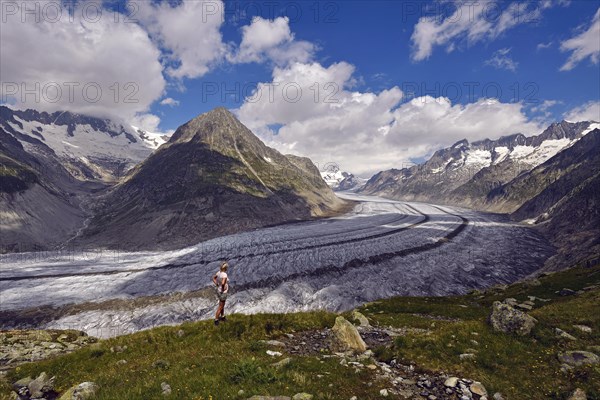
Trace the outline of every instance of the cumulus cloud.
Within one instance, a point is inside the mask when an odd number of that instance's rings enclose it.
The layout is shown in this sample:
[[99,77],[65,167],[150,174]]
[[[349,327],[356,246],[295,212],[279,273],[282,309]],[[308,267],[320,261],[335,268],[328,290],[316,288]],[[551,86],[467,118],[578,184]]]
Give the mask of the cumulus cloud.
[[22,22],[23,7],[34,8],[26,2],[10,2],[10,11],[3,14],[2,31],[0,38],[0,69],[2,73],[1,99],[21,108],[34,108],[48,111],[67,110],[80,113],[105,117],[114,116],[127,119],[138,113],[146,112],[151,104],[162,95],[166,84],[162,74],[159,49],[151,42],[145,30],[135,23],[129,23],[109,12],[97,13],[97,9],[84,9],[86,3],[80,2],[69,17],[68,10],[59,8],[60,2],[36,2],[39,11],[45,9],[49,14],[36,21],[35,15],[29,15]]
[[135,16],[141,25],[147,29],[153,39],[162,49],[166,51],[165,58],[167,65],[166,71],[169,76],[180,79],[201,77],[209,71],[212,65],[219,62],[226,53],[226,46],[222,40],[220,29],[224,19],[224,6],[220,0],[183,0],[179,5],[173,5],[167,1],[157,3],[148,1],[129,0],[138,11]]
[[355,82],[353,65],[342,62],[325,67],[318,63],[296,63],[286,68],[275,68],[271,82],[259,84],[256,92],[236,111],[241,121],[261,137],[268,144],[284,152],[310,156],[320,167],[334,161],[343,169],[367,177],[378,170],[400,167],[409,160],[425,156],[443,146],[448,146],[461,139],[477,140],[488,137],[493,138],[518,132],[533,134],[541,131],[541,126],[529,121],[523,112],[523,105],[516,103],[507,104],[491,99],[483,99],[467,105],[453,104],[448,98],[419,97],[403,104],[403,92],[396,86],[378,93],[351,91]]
[[435,47],[445,46],[447,51],[452,51],[463,42],[470,46],[478,42],[494,40],[508,30],[522,24],[533,24],[539,20],[544,10],[556,4],[566,5],[562,1],[518,2],[513,2],[502,8],[498,1],[484,1],[470,2],[458,1],[454,2],[455,8],[453,13],[445,18],[441,16],[429,16],[420,18],[413,31],[411,38],[413,49],[411,56],[413,61],[421,61],[431,57]]
[[503,48],[505,49],[500,49],[493,53],[492,57],[485,61],[485,65],[488,65],[498,69],[504,69],[509,70],[515,72],[517,68],[518,63],[511,58],[509,54],[511,50],[510,48]]
[[278,17],[273,20],[265,19],[261,17],[254,17],[250,25],[242,27],[242,40],[237,51],[229,55],[228,60],[234,63],[245,63],[271,61],[277,65],[283,66],[293,62],[306,62],[312,59],[317,46],[307,41],[296,41],[290,29],[288,17]]
[[569,121],[577,122],[582,121],[591,121],[600,122],[600,101],[591,101],[582,105],[571,110],[565,114],[565,119]]
[[169,97],[164,99],[159,103],[162,105],[164,105],[174,107],[178,106],[180,103],[179,101]]
[[571,52],[571,54],[566,62],[560,69],[562,71],[566,71],[571,70],[584,60],[589,57],[593,64],[598,64],[600,57],[600,7],[595,14],[591,24],[588,29],[573,37],[562,42],[560,47],[563,52]]

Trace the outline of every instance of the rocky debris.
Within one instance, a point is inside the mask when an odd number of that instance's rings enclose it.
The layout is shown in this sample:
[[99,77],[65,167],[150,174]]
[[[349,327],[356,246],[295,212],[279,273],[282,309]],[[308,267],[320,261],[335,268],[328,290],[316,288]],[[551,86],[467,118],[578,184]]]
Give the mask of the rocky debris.
[[15,367],[26,362],[37,361],[58,355],[72,352],[91,343],[97,342],[96,338],[88,336],[85,332],[74,330],[8,330],[6,331],[0,331],[0,370],[3,370]]
[[371,325],[370,324],[366,316],[363,315],[363,314],[356,310],[353,310],[352,312],[352,316],[353,320],[359,322],[360,326],[363,327],[368,327]]
[[569,396],[568,400],[587,400],[587,396],[584,390],[578,388]]
[[596,364],[600,363],[600,357],[593,353],[586,351],[568,351],[559,353],[558,356],[559,361],[568,365],[575,366],[589,365]]
[[584,325],[579,325],[577,324],[572,326],[582,332],[586,333],[590,333],[592,332],[592,328],[588,326]]
[[498,393],[498,392],[494,394],[493,397],[494,400],[505,400],[501,393]]
[[287,357],[271,365],[275,368],[278,369],[279,369],[291,363],[292,359],[288,357]]
[[332,331],[339,342],[344,347],[348,350],[364,353],[367,349],[366,344],[359,333],[357,329],[351,323],[341,316],[338,316],[335,321],[334,328],[333,326]]
[[476,358],[476,355],[473,353],[464,353],[459,355],[460,360],[471,360]]
[[507,298],[503,300],[503,303],[514,307],[515,306],[518,304],[519,304],[517,300],[513,298]]
[[111,353],[121,353],[127,350],[129,348],[126,346],[111,346],[110,349]]
[[564,288],[559,291],[555,292],[559,295],[562,296],[569,296],[577,294],[577,292],[571,289],[565,288]]
[[262,396],[256,395],[246,399],[249,400],[292,400],[290,397],[286,396]]
[[55,377],[49,378],[45,372],[42,372],[37,378],[33,379],[30,376],[19,380],[12,385],[14,391],[20,400],[39,399],[44,399],[53,400],[57,398],[58,394],[54,388],[54,383]]
[[476,394],[482,397],[487,395],[487,391],[483,385],[479,382],[473,382],[469,387],[471,393]]
[[449,388],[453,388],[456,387],[458,382],[459,378],[455,377],[451,377],[445,380],[444,385],[445,386]]
[[534,327],[537,320],[525,313],[516,309],[509,305],[497,301],[493,303],[491,315],[489,317],[489,322],[494,330],[506,333],[514,333],[521,336],[528,335]]
[[83,382],[78,385],[74,386],[68,390],[61,396],[59,400],[84,400],[93,399],[96,395],[99,389],[99,387],[96,383],[92,382]]
[[164,396],[168,396],[172,394],[172,390],[170,385],[166,382],[162,382],[161,385],[162,395]]
[[179,337],[180,338],[184,336],[185,334],[185,332],[181,329],[179,329],[176,334],[178,338]]
[[168,361],[162,360],[158,360],[154,362],[153,362],[152,366],[155,368],[165,370],[170,368],[170,364]]
[[312,400],[314,396],[312,394],[301,392],[303,393],[298,393],[293,396],[292,399],[293,400]]
[[381,389],[379,393],[380,393],[381,396],[386,397],[390,394],[389,393],[387,389]]
[[565,339],[573,341],[575,341],[578,339],[565,331],[559,328],[555,328],[555,333],[558,338]]
[[285,343],[277,340],[262,340],[258,342],[264,343],[266,346],[275,347],[284,347],[286,346]]
[[268,350],[267,349],[266,354],[273,357],[277,357],[282,356],[282,353],[277,351],[274,351]]

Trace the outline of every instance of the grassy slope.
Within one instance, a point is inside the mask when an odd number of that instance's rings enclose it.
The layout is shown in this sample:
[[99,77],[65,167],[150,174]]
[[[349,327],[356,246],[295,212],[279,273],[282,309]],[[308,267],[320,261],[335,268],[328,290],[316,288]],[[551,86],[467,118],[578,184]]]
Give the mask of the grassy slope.
[[[554,291],[567,287],[576,290],[600,282],[600,265],[593,268],[576,268],[540,278],[542,285],[515,284],[504,290],[490,290],[482,294],[476,292],[466,296],[435,298],[395,298],[367,304],[359,309],[376,325],[425,328],[431,333],[411,333],[396,339],[394,347],[376,349],[377,358],[386,361],[396,358],[425,370],[441,370],[464,377],[482,381],[491,393],[500,390],[508,399],[564,399],[576,387],[585,388],[590,399],[600,399],[600,366],[579,368],[568,374],[561,373],[556,354],[564,350],[584,350],[589,346],[600,344],[600,289],[591,290],[577,296],[559,297]],[[188,323],[175,327],[164,327],[103,341],[74,353],[49,360],[24,365],[9,373],[9,381],[44,371],[57,376],[57,387],[62,390],[86,380],[93,380],[101,386],[100,399],[162,399],[160,383],[166,381],[171,385],[176,399],[209,399],[246,398],[253,394],[288,395],[304,391],[314,394],[317,399],[377,398],[379,390],[390,383],[374,381],[374,372],[366,370],[357,375],[352,369],[341,366],[336,358],[321,360],[315,357],[297,357],[285,368],[276,370],[269,365],[276,360],[265,354],[266,348],[257,340],[280,337],[285,333],[333,326],[335,315],[322,312],[281,315],[229,316],[230,320],[217,328],[209,321]],[[531,313],[539,321],[531,336],[523,338],[493,332],[486,323],[491,303],[509,297],[527,301],[528,294],[551,300],[545,303],[536,301],[536,307]],[[557,339],[552,330],[558,327],[580,338],[575,342]],[[458,356],[469,348],[476,348],[476,360],[460,361]],[[593,328],[592,334],[579,333],[572,324],[585,324]],[[110,348],[117,345],[129,347],[122,353],[111,353]],[[4,383],[0,390],[0,397],[8,393],[9,387]],[[158,360],[165,360],[169,366],[152,366]],[[116,365],[120,359],[128,360],[126,365]],[[181,328],[185,333],[181,338],[176,334]],[[236,395],[241,388],[246,392],[243,396]]]

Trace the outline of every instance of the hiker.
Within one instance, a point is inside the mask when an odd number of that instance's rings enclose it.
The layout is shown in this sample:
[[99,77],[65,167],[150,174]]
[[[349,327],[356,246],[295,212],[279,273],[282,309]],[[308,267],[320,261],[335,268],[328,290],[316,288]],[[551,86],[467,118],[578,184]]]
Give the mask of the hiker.
[[228,295],[229,285],[229,279],[227,275],[228,264],[225,261],[221,263],[220,269],[213,277],[213,281],[216,286],[217,290],[217,296],[219,300],[219,304],[215,315],[215,319],[214,324],[218,325],[220,321],[225,321],[226,319],[224,312],[225,303]]

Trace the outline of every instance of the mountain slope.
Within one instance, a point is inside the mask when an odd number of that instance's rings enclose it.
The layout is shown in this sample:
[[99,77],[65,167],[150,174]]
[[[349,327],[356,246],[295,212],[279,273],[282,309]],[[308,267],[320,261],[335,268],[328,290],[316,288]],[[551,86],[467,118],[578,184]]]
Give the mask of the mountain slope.
[[42,143],[32,143],[29,148],[36,148],[35,152],[26,151],[20,142],[0,127],[0,208],[1,212],[0,227],[0,253],[29,251],[50,249],[62,243],[70,237],[82,223],[84,216],[79,206],[82,198],[94,186],[76,181],[70,173],[63,167],[61,162],[54,152]]
[[174,248],[190,245],[209,238],[278,223],[324,215],[336,211],[343,204],[317,175],[314,167],[307,159],[289,158],[266,146],[228,111],[222,107],[195,118],[178,128],[169,141],[129,173],[125,180],[104,197],[88,227],[79,241],[96,245],[129,249]]
[[488,201],[505,202],[511,205],[522,204],[511,214],[515,220],[533,220],[551,239],[560,251],[547,264],[548,268],[554,269],[569,262],[584,260],[600,254],[600,129],[595,129],[580,140],[543,164],[524,174],[494,192]]

